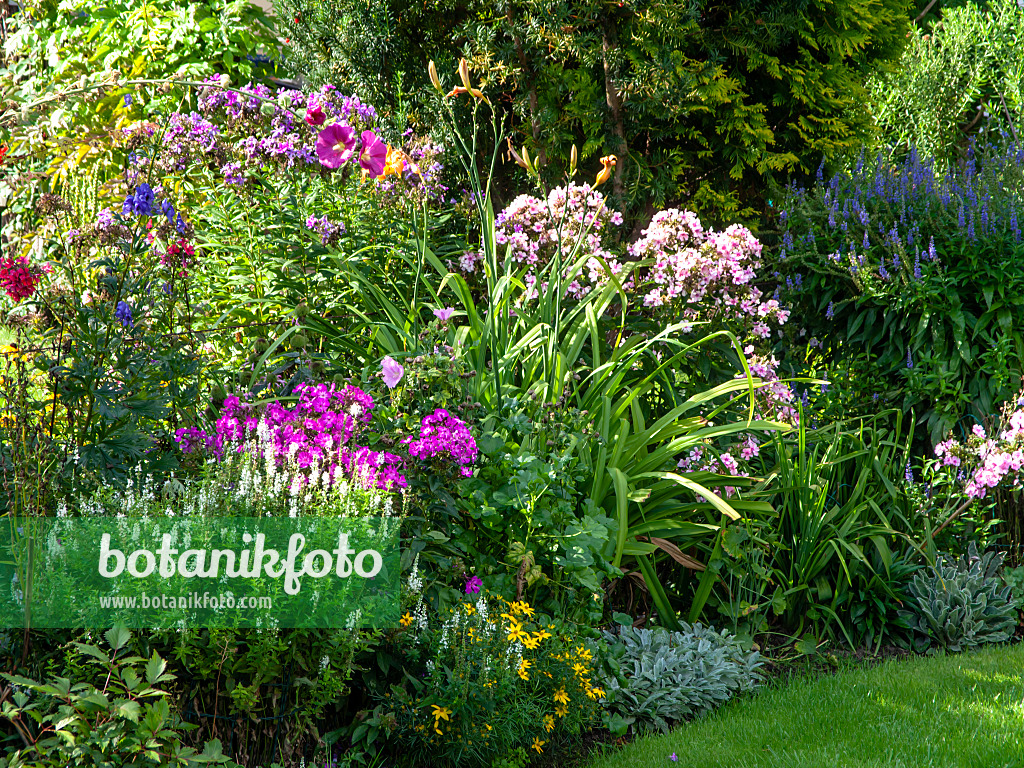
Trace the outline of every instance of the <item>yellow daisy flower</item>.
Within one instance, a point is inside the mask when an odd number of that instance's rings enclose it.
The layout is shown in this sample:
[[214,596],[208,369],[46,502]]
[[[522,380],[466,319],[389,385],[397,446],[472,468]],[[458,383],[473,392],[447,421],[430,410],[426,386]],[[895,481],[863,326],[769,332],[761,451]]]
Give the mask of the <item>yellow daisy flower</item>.
[[543,752],[542,748],[547,742],[539,739],[539,737],[536,737],[531,747],[533,749],[539,754]]
[[554,693],[553,697],[554,701],[559,702],[563,704],[567,704],[570,700],[569,696],[566,692],[563,685],[559,690]]

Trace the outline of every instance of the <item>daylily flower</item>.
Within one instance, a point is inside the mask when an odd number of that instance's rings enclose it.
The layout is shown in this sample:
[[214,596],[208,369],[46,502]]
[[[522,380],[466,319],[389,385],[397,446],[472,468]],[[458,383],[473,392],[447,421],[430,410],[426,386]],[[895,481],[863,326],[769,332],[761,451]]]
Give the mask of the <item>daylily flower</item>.
[[445,308],[441,309],[437,309],[433,310],[433,315],[443,323],[446,323],[453,315],[455,311],[453,308]]
[[321,105],[318,104],[313,107],[307,108],[305,116],[305,122],[311,126],[318,126],[323,124],[326,118]]
[[336,123],[319,132],[316,144],[316,152],[323,166],[330,168],[339,168],[350,159],[353,153],[355,144],[355,130],[349,126],[345,126]]
[[361,134],[362,148],[359,158],[360,165],[371,176],[380,176],[385,168],[388,151],[387,145],[378,138],[372,131],[366,130]]
[[397,175],[403,173],[406,163],[406,158],[404,153],[400,149],[388,148],[386,161],[382,172],[377,178],[380,180],[391,174]]
[[390,356],[386,356],[381,362],[382,370],[382,377],[386,385],[389,389],[393,389],[397,385],[404,375],[404,367]]

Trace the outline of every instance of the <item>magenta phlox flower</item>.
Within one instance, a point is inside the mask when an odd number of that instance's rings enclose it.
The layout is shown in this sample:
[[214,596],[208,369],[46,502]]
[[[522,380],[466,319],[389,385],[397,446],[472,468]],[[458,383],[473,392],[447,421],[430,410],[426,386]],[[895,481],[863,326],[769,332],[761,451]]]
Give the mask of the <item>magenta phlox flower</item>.
[[359,158],[360,166],[371,176],[376,177],[382,175],[386,162],[388,147],[373,131],[365,130],[361,135],[362,147]]
[[446,409],[437,409],[434,413],[424,418],[421,423],[419,439],[406,438],[410,457],[425,460],[439,459],[453,462],[458,465],[460,474],[466,478],[472,475],[471,465],[475,462],[478,456],[477,444],[465,422],[453,416]]
[[385,384],[390,389],[394,389],[398,384],[404,375],[404,367],[390,356],[386,356],[381,362],[382,372],[381,374]]
[[340,167],[350,160],[354,151],[355,143],[355,128],[335,123],[319,132],[316,144],[316,152],[322,165],[329,168],[335,169]]
[[482,579],[479,577],[474,575],[467,579],[465,586],[465,594],[476,594],[480,592],[483,584]]

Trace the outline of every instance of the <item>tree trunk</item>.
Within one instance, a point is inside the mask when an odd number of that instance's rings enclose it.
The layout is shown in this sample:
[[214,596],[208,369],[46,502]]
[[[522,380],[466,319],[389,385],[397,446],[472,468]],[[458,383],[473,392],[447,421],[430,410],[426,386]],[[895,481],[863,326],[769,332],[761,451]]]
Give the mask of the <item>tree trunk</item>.
[[621,206],[624,201],[624,171],[628,156],[628,152],[622,107],[622,100],[613,78],[613,66],[610,53],[616,46],[616,29],[610,13],[603,19],[602,40],[602,59],[604,75],[606,102],[608,107],[611,124],[611,133],[615,137],[614,152],[618,159],[612,180],[612,191]]

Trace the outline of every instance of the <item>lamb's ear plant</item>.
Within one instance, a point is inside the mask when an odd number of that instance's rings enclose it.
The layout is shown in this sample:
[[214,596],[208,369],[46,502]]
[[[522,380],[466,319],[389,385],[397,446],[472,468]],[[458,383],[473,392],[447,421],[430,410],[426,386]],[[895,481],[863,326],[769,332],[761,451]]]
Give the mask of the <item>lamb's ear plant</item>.
[[725,702],[736,694],[751,690],[761,682],[759,670],[762,663],[758,652],[745,650],[735,637],[698,624],[691,626],[682,623],[680,632],[672,632],[662,628],[647,629],[624,626],[616,632],[605,631],[603,635],[607,645],[607,653],[603,660],[605,689],[609,695],[605,706],[610,716],[608,723],[623,732],[630,726],[637,730],[659,730],[665,734],[672,723],[707,711]]
[[940,553],[933,567],[915,577],[909,588],[913,601],[906,615],[915,633],[914,646],[919,652],[935,649],[957,652],[971,649],[983,644],[1005,642],[1013,636],[1017,618],[1017,604],[1011,593],[1011,588],[999,577],[1004,555],[994,550],[979,556],[976,545],[972,541],[965,555],[953,561]]
[[12,692],[10,698],[3,703],[2,716],[20,737],[24,746],[0,758],[0,768],[63,768],[68,765],[139,766],[174,766],[182,768],[207,764],[234,765],[222,753],[219,739],[210,740],[202,752],[182,745],[179,732],[197,727],[182,722],[169,704],[167,686],[175,677],[166,671],[166,663],[156,652],[148,659],[127,654],[131,633],[122,627],[115,627],[104,634],[109,651],[93,644],[75,643],[78,653],[88,658],[97,668],[95,679],[76,682],[61,676],[42,684],[24,677],[4,674]]

